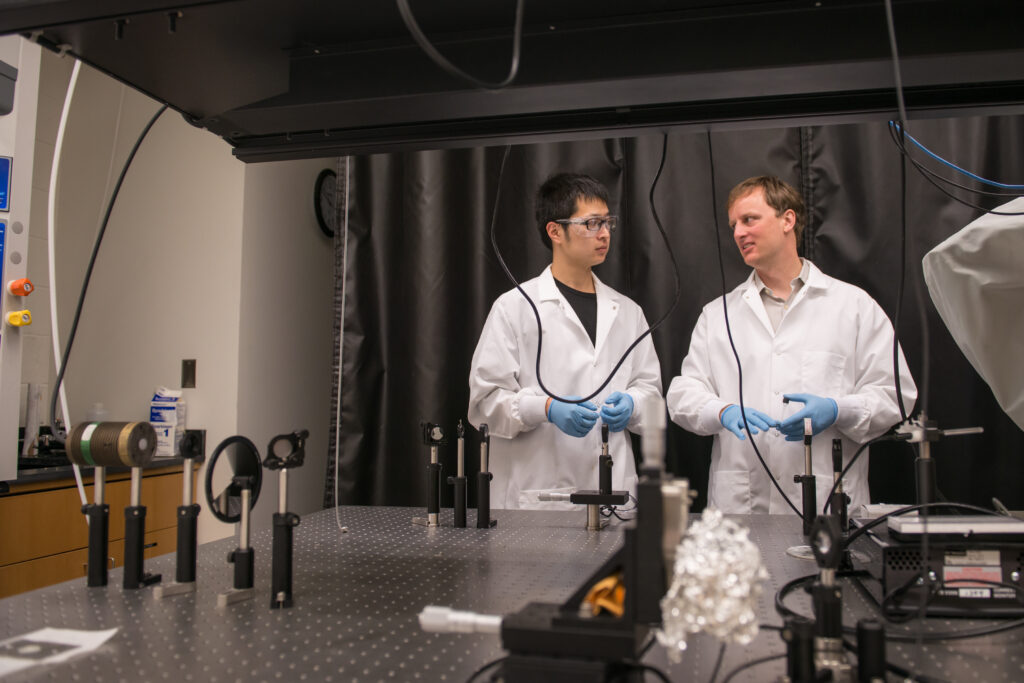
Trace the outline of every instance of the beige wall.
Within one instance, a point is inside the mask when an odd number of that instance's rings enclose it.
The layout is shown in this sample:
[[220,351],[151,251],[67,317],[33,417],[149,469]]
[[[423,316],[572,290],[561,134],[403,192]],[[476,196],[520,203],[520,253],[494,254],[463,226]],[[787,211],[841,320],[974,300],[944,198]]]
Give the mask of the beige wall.
[[[320,508],[329,417],[331,351],[332,245],[318,230],[312,212],[312,186],[318,170],[334,163],[310,161],[246,166],[233,158],[227,142],[185,123],[180,115],[169,110],[160,118],[139,151],[121,189],[92,278],[66,379],[72,423],[82,419],[93,404],[101,401],[113,420],[147,419],[150,395],[157,386],[179,387],[181,359],[197,359],[197,388],[186,390],[189,427],[207,429],[207,455],[223,439],[236,433],[250,437],[263,452],[272,435],[306,427],[311,433],[305,466],[291,478],[292,510],[302,515]],[[56,238],[61,336],[64,340],[103,209],[132,144],[157,107],[156,103],[83,65],[72,106],[59,172]],[[44,68],[47,113],[38,118],[57,120],[71,64],[47,53]],[[267,473],[256,526],[268,525],[276,500],[276,477]],[[200,515],[200,542],[229,535],[233,530],[205,513]],[[33,263],[45,263],[45,243],[33,252]]]
[[[333,309],[333,244],[317,227],[312,201],[314,182],[320,170],[335,167],[332,159],[246,165],[245,174],[242,255],[241,319],[239,361],[238,431],[253,440],[262,453],[273,436],[305,428],[310,431],[303,467],[289,474],[289,509],[300,514],[320,509],[322,503],[330,409]],[[277,506],[278,474],[265,471],[264,490],[256,509],[255,524],[268,525]]]

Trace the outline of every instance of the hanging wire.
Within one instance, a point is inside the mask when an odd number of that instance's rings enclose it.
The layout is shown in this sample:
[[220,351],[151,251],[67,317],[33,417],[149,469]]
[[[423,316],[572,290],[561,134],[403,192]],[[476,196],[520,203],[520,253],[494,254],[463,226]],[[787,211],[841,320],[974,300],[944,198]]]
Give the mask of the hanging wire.
[[456,66],[443,55],[432,43],[423,32],[415,18],[407,0],[396,0],[403,22],[420,48],[439,66],[451,75],[469,82],[478,88],[486,90],[500,90],[511,84],[516,78],[519,68],[523,18],[524,0],[517,0],[516,7],[513,41],[513,48],[509,73],[502,81],[494,83],[481,80]]

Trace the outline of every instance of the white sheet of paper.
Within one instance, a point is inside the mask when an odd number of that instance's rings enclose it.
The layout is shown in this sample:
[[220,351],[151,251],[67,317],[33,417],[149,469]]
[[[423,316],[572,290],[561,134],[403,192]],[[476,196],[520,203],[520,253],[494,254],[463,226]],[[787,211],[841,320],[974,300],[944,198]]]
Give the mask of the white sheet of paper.
[[82,653],[94,650],[104,644],[117,632],[117,628],[98,631],[91,631],[68,629],[44,628],[30,633],[10,638],[0,643],[0,677],[28,668],[62,662]]

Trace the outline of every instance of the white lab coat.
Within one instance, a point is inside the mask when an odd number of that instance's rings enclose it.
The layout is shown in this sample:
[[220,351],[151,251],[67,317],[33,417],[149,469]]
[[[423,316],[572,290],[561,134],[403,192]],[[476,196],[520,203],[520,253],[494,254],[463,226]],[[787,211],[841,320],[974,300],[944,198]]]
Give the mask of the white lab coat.
[[[923,259],[924,277],[935,306],[954,339],[970,363],[988,384],[999,404],[1018,426],[1024,429],[1024,318],[1021,313],[1024,296],[1024,216],[1006,216],[985,214],[931,250]],[[996,209],[1002,212],[1015,213],[1024,212],[1024,198],[1018,198]]]
[[[519,291],[511,290],[498,298],[488,316],[472,360],[468,417],[474,427],[486,422],[491,433],[490,468],[493,475],[491,494],[493,508],[574,509],[569,503],[539,503],[538,496],[542,491],[563,492],[598,488],[598,459],[601,443],[600,422],[583,438],[568,436],[547,420],[545,410],[547,397],[538,384],[536,373],[537,323],[531,307]],[[596,345],[592,342],[573,309],[559,291],[548,266],[541,275],[521,285],[538,307],[543,327],[541,377],[549,391],[561,396],[583,396],[595,390],[611,371],[625,350],[648,326],[640,306],[594,278],[597,300]],[[661,395],[660,367],[650,335],[636,347],[600,394],[591,400],[598,406],[615,390],[630,394],[635,407],[627,428],[638,433],[642,427],[641,409],[648,397]],[[635,490],[636,472],[631,445],[625,431],[610,434],[609,446],[613,461],[613,489]]]
[[[775,333],[772,328],[752,275],[727,296],[732,335],[742,364],[744,405],[781,420],[803,408],[803,403],[782,403],[783,394],[804,392],[835,399],[838,407],[837,422],[813,438],[812,447],[819,510],[833,482],[831,455],[833,438],[842,438],[844,459],[847,463],[861,443],[880,435],[900,420],[892,369],[893,329],[877,302],[859,288],[827,276],[811,263],[807,282],[794,296]],[[725,513],[792,512],[763,471],[748,440],[740,440],[721,425],[719,413],[728,403],[739,404],[737,367],[727,336],[721,296],[704,307],[692,335],[690,349],[681,366],[681,374],[672,380],[666,399],[671,419],[697,435],[715,435],[708,489],[709,503]],[[804,443],[788,441],[774,429],[754,437],[764,459],[789,498],[801,510],[800,485],[794,482],[794,475],[804,474]],[[851,510],[868,503],[868,458],[863,454],[844,480],[844,488],[851,498]],[[918,392],[900,351],[901,383],[907,411],[911,411]]]

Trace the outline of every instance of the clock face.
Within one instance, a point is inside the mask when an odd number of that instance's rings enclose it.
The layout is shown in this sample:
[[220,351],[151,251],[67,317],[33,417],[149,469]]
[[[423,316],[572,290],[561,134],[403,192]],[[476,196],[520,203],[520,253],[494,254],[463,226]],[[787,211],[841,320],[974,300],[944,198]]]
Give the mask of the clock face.
[[318,224],[326,236],[333,238],[335,233],[337,205],[337,183],[336,174],[333,170],[325,169],[320,172],[316,180],[314,190],[314,208]]

